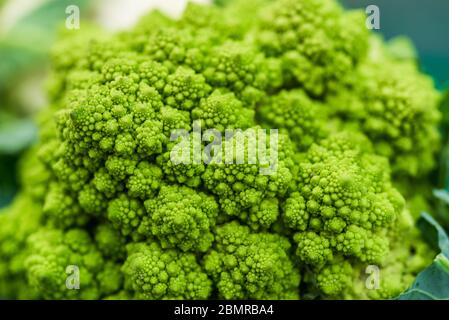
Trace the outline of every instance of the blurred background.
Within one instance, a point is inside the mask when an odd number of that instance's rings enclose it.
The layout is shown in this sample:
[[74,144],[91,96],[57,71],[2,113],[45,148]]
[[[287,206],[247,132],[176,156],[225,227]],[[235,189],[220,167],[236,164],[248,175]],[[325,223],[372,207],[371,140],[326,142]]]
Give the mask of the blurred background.
[[[48,53],[57,36],[58,29],[64,26],[67,15],[65,11],[67,6],[76,5],[80,8],[81,20],[90,20],[110,30],[124,29],[132,26],[140,16],[152,8],[157,8],[174,17],[180,16],[188,0],[16,0],[0,0],[0,208],[10,202],[18,187],[16,175],[16,170],[20,156],[37,138],[37,130],[32,118],[38,110],[46,106],[45,87],[45,80],[48,69]],[[380,33],[387,39],[394,39],[396,50],[416,54],[422,69],[433,77],[438,88],[443,91],[449,86],[449,41],[447,41],[449,32],[449,0],[340,0],[346,8],[365,8],[372,3],[380,8]],[[447,94],[446,105],[445,109],[449,109],[449,94]],[[195,0],[195,2],[207,3],[213,0]],[[220,3],[228,0],[214,0]],[[408,38],[395,38],[400,35]],[[412,45],[416,46],[415,52]]]

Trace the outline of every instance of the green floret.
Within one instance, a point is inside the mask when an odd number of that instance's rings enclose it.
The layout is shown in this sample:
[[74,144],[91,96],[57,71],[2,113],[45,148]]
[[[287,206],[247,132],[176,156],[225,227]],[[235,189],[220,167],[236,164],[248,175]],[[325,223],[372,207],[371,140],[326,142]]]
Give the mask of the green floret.
[[325,295],[332,296],[336,296],[344,290],[352,285],[353,270],[349,262],[345,261],[341,261],[337,264],[332,264],[325,267],[320,271],[316,278],[318,287]]
[[285,223],[293,229],[301,231],[304,231],[308,229],[310,215],[306,208],[306,203],[304,197],[298,192],[292,192],[289,196],[284,203],[282,208],[283,210],[283,215]]
[[206,31],[210,33],[211,40],[219,41],[227,38],[228,31],[225,30],[225,25],[223,22],[223,13],[215,6],[204,5],[192,2],[188,2],[186,7],[182,15],[177,24],[182,29],[188,29],[193,31],[197,38],[202,32]]
[[267,74],[263,68],[263,57],[255,51],[254,47],[238,42],[226,42],[222,45],[217,47],[212,51],[204,73],[205,77],[209,83],[215,87],[222,88],[226,88],[230,90],[248,106],[254,106],[265,94],[263,90],[267,85]]
[[[149,31],[142,43],[137,46],[143,47],[142,52],[144,55],[163,64],[172,72],[181,66],[190,68],[199,71],[203,68],[205,51],[210,42],[211,33],[206,32],[203,39],[206,43],[202,43],[199,38],[195,37],[189,29],[185,28],[179,28],[172,26],[158,26]],[[135,41],[133,38],[131,42]]]
[[[278,215],[278,208],[273,212],[272,205],[270,210],[265,211],[268,215],[260,216],[264,211],[259,209],[263,200],[285,195],[292,179],[292,174],[290,170],[288,161],[284,161],[281,154],[271,154],[274,158],[252,160],[251,154],[266,146],[261,145],[257,148],[250,141],[260,140],[251,138],[251,134],[258,131],[258,127],[253,131],[237,132],[234,136],[222,143],[221,154],[214,155],[211,161],[207,166],[202,178],[206,189],[218,197],[220,206],[223,212],[231,216],[236,216],[256,229],[260,227],[269,227],[276,219]],[[238,163],[237,154],[243,155],[242,163]],[[282,150],[283,144],[279,143],[278,149]],[[268,157],[273,151],[268,148]],[[262,162],[267,159],[267,163]]]
[[37,292],[31,289],[26,281],[26,272],[25,261],[29,254],[26,250],[26,244],[27,238],[41,227],[42,207],[27,194],[23,194],[16,198],[10,207],[0,210],[0,296],[4,298],[17,299],[32,299],[37,297]]
[[78,99],[69,104],[69,108],[60,112],[58,123],[63,138],[67,145],[65,152],[65,161],[70,164],[74,161],[73,157],[84,157],[83,166],[88,162],[92,162],[91,167],[86,168],[91,172],[99,166],[109,152],[113,151],[122,157],[127,158],[137,150],[140,154],[149,155],[162,152],[162,148],[165,141],[163,133],[164,124],[156,113],[163,107],[162,94],[166,87],[168,72],[164,67],[154,62],[148,62],[131,55],[106,61],[102,68],[105,84],[94,85],[86,90],[71,92],[78,95]]
[[88,179],[90,173],[86,169],[71,163],[62,157],[52,165],[52,170],[55,175],[61,178],[65,182],[63,186],[66,189],[71,190],[76,192],[80,190],[84,185]]
[[326,136],[326,131],[324,127],[326,119],[322,105],[312,100],[301,90],[292,90],[288,91],[283,91],[276,95],[272,96],[259,107],[258,112],[258,116],[265,127],[282,129],[295,143],[299,151],[304,151],[308,149],[312,143],[317,142]]
[[298,245],[296,252],[297,256],[305,263],[310,265],[319,266],[324,265],[328,261],[329,261],[333,258],[333,254],[330,241],[325,237],[319,235],[313,232],[309,231],[310,232],[297,233],[294,238]]
[[256,40],[261,49],[269,56],[277,57],[282,60],[286,83],[302,86],[308,92],[315,96],[321,96],[334,87],[354,66],[365,51],[367,40],[367,31],[360,27],[364,21],[363,15],[344,14],[337,1],[319,0],[298,1],[294,0],[282,0],[273,2],[261,11]]
[[217,228],[216,235],[216,244],[213,250],[204,257],[204,268],[216,283],[218,291],[220,297],[226,299],[298,299],[299,274],[288,257],[288,252],[290,245],[288,240],[278,235],[266,233],[250,233],[249,227],[241,226],[236,222],[232,222]]
[[[39,157],[39,152],[41,149],[35,146],[26,152],[22,157],[19,163],[19,178],[22,188],[22,192],[28,195],[37,203],[42,203],[45,198],[48,188],[48,182],[51,176],[51,171],[45,165],[43,161]],[[41,140],[45,140],[44,139],[41,135]]]
[[[226,1],[222,16],[220,32],[229,35],[227,39],[231,38],[240,40],[241,39],[246,40],[247,36],[252,32],[258,21],[259,13],[271,0],[233,0],[231,1]],[[218,1],[214,2],[219,5]],[[222,32],[221,29],[226,29]]]
[[95,231],[95,242],[98,249],[105,258],[115,261],[123,261],[126,256],[126,248],[125,248],[127,241],[126,237],[122,236],[120,232],[113,227],[110,223],[105,223],[98,226]]
[[141,201],[140,200],[131,198],[125,194],[121,194],[119,197],[110,201],[108,206],[107,213],[108,218],[116,228],[120,230],[122,234],[126,236],[137,230],[145,214],[145,210]]
[[[83,28],[78,32],[74,33],[67,29],[61,29],[61,33],[58,38],[59,40],[55,43],[50,52],[52,64],[51,76],[47,85],[48,92],[50,97],[56,100],[62,98],[64,92],[67,87],[75,88],[79,85],[83,86],[81,79],[82,74],[90,76],[83,76],[85,83],[92,84],[92,80],[95,76],[90,67],[85,60],[86,45],[86,41],[91,41],[91,52],[95,54],[96,43],[105,41],[109,36],[104,31],[97,27],[85,23]],[[114,50],[103,50],[103,56],[113,56]],[[67,76],[71,72],[78,73],[78,76]],[[77,85],[73,86],[70,82],[71,79],[75,80]],[[83,70],[77,70],[81,64]]]
[[348,286],[335,297],[347,299],[389,299],[397,296],[404,291],[412,284],[418,273],[431,263],[436,254],[421,237],[418,230],[413,227],[414,220],[408,211],[403,211],[400,216],[396,228],[390,232],[390,236],[392,243],[391,247],[384,262],[376,267],[379,268],[377,273],[368,272],[367,264],[359,264],[354,266],[352,278],[354,279],[351,286]]
[[190,110],[204,97],[210,92],[211,88],[208,84],[206,84],[204,76],[200,74],[196,74],[194,70],[183,67],[178,67],[174,73],[168,76],[166,85],[164,88],[164,100],[166,104],[174,108],[184,110]]
[[[220,8],[216,6],[205,5],[193,2],[189,2],[184,12],[177,25],[182,29],[188,29],[193,30],[195,37],[203,40],[205,37],[209,42],[209,47],[231,40],[244,40],[256,24],[258,15],[256,14],[271,0],[234,0],[228,2],[225,8]],[[205,54],[207,55],[208,51],[206,47]]]
[[168,27],[175,21],[160,11],[158,10],[153,10],[148,13],[143,15],[132,30],[128,30],[125,32],[118,34],[118,38],[119,42],[125,43],[130,50],[138,52],[142,52],[148,42],[148,37],[156,31],[164,27]]
[[110,155],[105,162],[105,166],[109,174],[113,177],[118,180],[123,180],[127,177],[133,174],[138,162],[137,157],[132,156],[126,156]]
[[[157,157],[157,164],[162,168],[166,180],[173,183],[183,184],[189,187],[196,188],[200,186],[202,181],[201,176],[205,170],[205,166],[200,159],[196,159],[200,153],[196,153],[194,134],[187,135],[187,137],[182,138],[182,136],[172,143],[167,143],[167,152]],[[185,150],[189,150],[189,154],[185,155]]]
[[190,131],[191,127],[191,122],[190,113],[186,111],[180,110],[170,107],[166,106],[161,109],[160,116],[161,120],[163,124],[163,132],[167,137],[171,137],[173,133],[180,129],[183,130]]
[[83,213],[75,198],[58,184],[52,184],[50,186],[43,205],[43,211],[45,219],[53,226],[57,227],[66,228],[74,225],[81,226],[85,225],[89,221],[89,216]]
[[192,120],[201,120],[201,129],[214,129],[223,132],[227,129],[246,129],[255,125],[254,118],[254,110],[244,108],[242,102],[236,98],[233,93],[221,93],[220,91],[216,90],[208,97],[200,102],[200,105],[196,108],[192,110]]
[[163,248],[177,247],[183,251],[196,251],[205,252],[211,246],[213,239],[211,228],[215,225],[216,217],[218,213],[218,206],[213,197],[186,187],[170,186],[163,186],[156,198],[145,201],[145,207],[148,215],[144,217],[138,231],[141,234],[145,236],[153,235],[159,239]]
[[[361,138],[340,134],[323,141],[320,145],[313,145],[305,157],[309,160],[301,162],[297,178],[297,192],[291,194],[283,206],[283,215],[285,223],[290,227],[300,231],[294,238],[298,245],[296,253],[300,261],[317,269],[328,268],[327,274],[333,269],[334,259],[340,255],[368,263],[383,263],[389,251],[390,241],[386,235],[389,230],[394,228],[396,220],[404,208],[404,200],[392,186],[388,174],[388,165],[385,159],[368,153],[369,147],[364,146],[365,151],[351,143]],[[326,275],[323,281],[328,282],[330,275]],[[335,289],[326,288],[330,292]]]
[[95,172],[93,177],[92,182],[96,189],[103,195],[108,198],[112,198],[119,192],[123,191],[123,186],[119,180],[115,179],[112,175],[108,173],[107,169],[101,168],[96,172]]
[[161,169],[157,166],[144,161],[142,161],[137,167],[129,178],[127,183],[128,193],[131,197],[136,197],[140,198],[144,200],[152,197],[157,191],[161,186],[161,182],[163,174]]
[[[27,276],[30,284],[39,294],[42,298],[49,299],[96,299],[101,298],[103,294],[112,294],[114,290],[121,287],[121,276],[112,274],[107,282],[98,281],[105,278],[101,274],[105,266],[105,262],[86,231],[78,229],[73,229],[64,233],[60,230],[43,229],[29,237],[28,244],[29,256],[26,260]],[[75,289],[79,286],[79,290]]]
[[124,283],[124,276],[121,270],[121,264],[117,264],[111,261],[106,261],[104,265],[102,270],[98,272],[95,278],[98,284],[100,290],[102,294],[102,298],[115,294],[123,287]]
[[99,191],[97,189],[93,183],[85,185],[82,190],[78,194],[78,201],[80,206],[86,213],[97,216],[101,215],[106,210],[107,206],[107,198]]
[[138,149],[137,150],[139,153],[149,155],[158,154],[163,151],[163,147],[166,141],[166,136],[164,136],[164,122],[156,120],[145,120],[136,130],[136,140]]
[[207,276],[201,269],[196,260],[194,254],[188,253],[182,253],[172,249],[164,250],[155,242],[149,244],[137,243],[128,245],[128,257],[122,268],[125,278],[126,287],[135,292],[135,298],[140,299],[206,299],[210,296],[212,289],[211,282]]

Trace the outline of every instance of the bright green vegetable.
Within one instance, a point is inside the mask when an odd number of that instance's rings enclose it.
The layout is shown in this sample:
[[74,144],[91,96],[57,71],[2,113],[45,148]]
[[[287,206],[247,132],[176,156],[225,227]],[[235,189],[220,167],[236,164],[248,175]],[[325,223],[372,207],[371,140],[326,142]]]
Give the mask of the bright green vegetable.
[[439,135],[436,127],[441,115],[435,107],[438,101],[438,93],[434,90],[431,78],[419,73],[413,61],[396,61],[388,57],[384,48],[378,49],[377,39],[372,39],[369,59],[360,65],[354,75],[345,86],[334,95],[330,95],[328,105],[332,114],[336,113],[339,117],[344,119],[343,127],[349,126],[356,127],[368,136],[373,143],[376,153],[389,158],[393,175],[397,178],[406,179],[410,177],[418,178],[427,174],[435,165],[434,156],[439,147]]
[[[40,115],[40,143],[24,158],[23,191],[11,208],[0,216],[0,281],[6,285],[0,294],[8,298],[72,299],[297,299],[298,298],[393,299],[413,282],[413,279],[434,257],[416,230],[406,202],[414,195],[413,190],[403,195],[394,187],[427,179],[438,146],[436,92],[428,79],[420,74],[412,60],[396,60],[385,53],[382,42],[369,39],[362,13],[343,11],[334,0],[235,0],[222,7],[189,4],[183,17],[175,21],[155,11],[142,19],[134,29],[110,36],[89,27],[71,35],[67,33],[54,49],[53,72],[49,82],[51,106]],[[251,163],[238,163],[234,149],[248,159],[252,150],[249,142],[238,144],[246,129],[279,129],[279,134],[268,130],[267,141],[278,137],[278,153],[270,143],[266,154],[275,158],[272,174],[263,174],[273,163],[265,163],[260,157]],[[205,138],[208,128],[224,135],[227,129],[240,129],[210,154],[209,162],[193,162],[204,154],[198,151],[198,134]],[[366,288],[366,268],[377,265],[382,278],[379,289]],[[77,266],[80,271],[79,291],[66,287],[66,266]],[[186,150],[191,152],[184,163],[179,147],[184,137]],[[171,136],[176,129],[186,134],[173,139]],[[205,147],[211,140],[200,140],[199,145]],[[263,145],[263,138],[257,137],[257,143]],[[220,161],[220,155],[232,163]]]
[[249,228],[240,225],[236,221],[217,227],[215,247],[204,257],[204,266],[206,273],[210,275],[216,283],[220,298],[231,299],[298,299],[298,288],[300,277],[298,272],[289,258],[288,251],[291,245],[287,239],[279,235],[268,233],[250,233]]
[[122,270],[125,276],[125,288],[131,291],[135,291],[137,299],[207,299],[211,293],[211,282],[200,266],[197,262],[194,254],[190,253],[183,253],[172,249],[164,250],[155,242],[150,244],[140,243],[136,243],[128,245],[128,257],[123,266]]

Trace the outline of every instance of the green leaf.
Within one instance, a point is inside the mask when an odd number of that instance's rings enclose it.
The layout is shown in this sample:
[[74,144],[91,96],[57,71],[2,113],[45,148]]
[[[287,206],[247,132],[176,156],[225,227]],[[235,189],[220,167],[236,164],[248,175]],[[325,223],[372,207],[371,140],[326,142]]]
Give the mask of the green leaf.
[[445,255],[441,254],[437,256],[432,264],[418,275],[412,287],[398,297],[399,300],[445,300],[449,299],[449,261]]
[[441,252],[435,259],[432,264],[420,273],[418,275],[415,281],[409,289],[408,289],[396,299],[401,300],[445,300],[449,299],[449,239],[443,228],[438,224],[432,216],[427,213],[423,213],[420,220],[418,221],[418,225],[421,229],[423,233],[423,236],[428,237],[432,244],[439,247]]
[[422,231],[423,235],[428,238],[427,240],[431,243],[438,247],[443,255],[445,255],[449,260],[449,239],[446,233],[442,227],[438,223],[430,214],[424,212],[418,222],[418,226]]
[[447,190],[439,189],[435,189],[434,191],[433,189],[433,194],[438,201],[436,202],[436,206],[435,210],[434,215],[439,222],[447,229],[449,228],[449,193]]

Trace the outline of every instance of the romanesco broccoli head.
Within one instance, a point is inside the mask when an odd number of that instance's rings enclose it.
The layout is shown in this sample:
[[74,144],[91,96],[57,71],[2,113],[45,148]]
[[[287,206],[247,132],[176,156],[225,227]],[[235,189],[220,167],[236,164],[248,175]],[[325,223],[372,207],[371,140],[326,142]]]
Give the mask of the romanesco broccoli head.
[[[91,299],[229,299],[368,298],[377,299],[392,298],[408,286],[433,254],[419,236],[408,213],[414,190],[400,194],[394,186],[413,185],[427,178],[438,146],[436,92],[430,80],[419,72],[411,60],[399,60],[385,53],[382,40],[371,41],[361,12],[346,12],[333,0],[234,0],[223,6],[188,5],[180,19],[172,19],[154,10],[131,29],[111,35],[91,26],[62,35],[52,54],[52,70],[48,86],[50,106],[39,115],[40,140],[23,159],[21,169],[22,190],[15,202],[0,215],[0,298]],[[386,275],[378,290],[367,290],[364,276],[367,265],[377,265]]]

